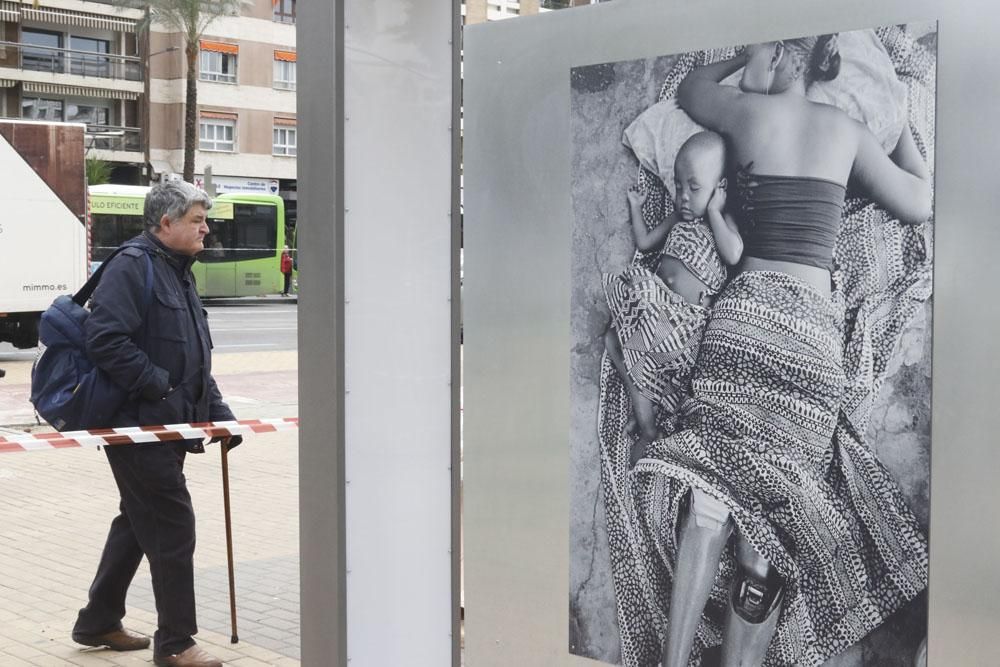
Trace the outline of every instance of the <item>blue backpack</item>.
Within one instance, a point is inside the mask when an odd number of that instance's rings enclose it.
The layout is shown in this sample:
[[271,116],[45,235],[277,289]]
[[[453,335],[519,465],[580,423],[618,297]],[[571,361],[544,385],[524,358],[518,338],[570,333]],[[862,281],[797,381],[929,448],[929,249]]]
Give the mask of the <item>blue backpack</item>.
[[116,249],[74,296],[60,295],[41,316],[39,327],[39,338],[45,349],[32,368],[30,400],[39,415],[60,432],[108,427],[111,419],[128,398],[128,392],[92,363],[86,353],[85,323],[90,313],[85,307],[109,262],[127,246],[143,249],[146,260],[146,269],[143,304],[147,309],[152,299],[153,267],[148,249],[129,243]]

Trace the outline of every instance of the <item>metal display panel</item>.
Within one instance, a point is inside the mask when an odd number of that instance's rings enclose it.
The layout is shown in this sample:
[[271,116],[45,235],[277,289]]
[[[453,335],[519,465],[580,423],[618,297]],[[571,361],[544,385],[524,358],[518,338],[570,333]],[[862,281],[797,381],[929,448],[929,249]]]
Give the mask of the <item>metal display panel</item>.
[[457,448],[457,383],[452,382],[458,351],[452,292],[457,290],[457,256],[453,165],[454,5],[410,0],[349,0],[303,6],[297,25],[301,57],[298,99],[300,134],[300,387],[302,430],[300,439],[302,568],[303,665],[447,665],[457,656],[456,622],[457,530],[451,513],[457,492],[453,462]]
[[[988,223],[999,198],[986,170],[1000,146],[986,119],[1000,99],[990,67],[1000,53],[991,36],[1000,24],[1000,12],[984,2],[892,1],[874,4],[849,0],[821,4],[782,0],[752,4],[722,0],[688,3],[631,0],[465,30],[465,249],[469,264],[464,286],[465,365],[465,553],[466,661],[476,665],[592,664],[581,654],[614,663],[615,658],[596,649],[618,641],[616,622],[579,629],[579,608],[600,605],[583,597],[610,585],[610,567],[593,544],[607,536],[567,528],[576,517],[585,516],[593,527],[606,520],[599,496],[571,469],[572,424],[597,419],[572,401],[574,344],[570,305],[582,290],[572,270],[574,149],[571,119],[571,70],[578,67],[652,59],[669,54],[798,36],[899,24],[938,24],[932,441],[936,452],[931,469],[932,486],[928,638],[930,665],[991,664],[996,652],[982,641],[1000,614],[1000,602],[984,593],[998,586],[990,565],[1000,553],[1000,540],[983,526],[982,513],[998,501],[990,475],[998,463],[991,435],[999,424],[991,406],[996,355],[989,340],[999,317],[972,285],[988,285],[988,251],[1000,234]],[[595,555],[575,579],[571,554],[582,548]],[[619,201],[628,182],[608,178],[607,199]]]

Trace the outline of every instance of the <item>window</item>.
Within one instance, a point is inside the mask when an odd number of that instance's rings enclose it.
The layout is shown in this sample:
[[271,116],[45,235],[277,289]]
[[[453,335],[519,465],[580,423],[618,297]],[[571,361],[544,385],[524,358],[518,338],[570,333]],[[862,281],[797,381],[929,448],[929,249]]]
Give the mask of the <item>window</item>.
[[102,262],[122,243],[143,232],[143,216],[129,215],[95,214],[92,217],[92,260]]
[[272,0],[273,8],[273,20],[278,22],[295,24],[295,0]]
[[217,51],[202,50],[200,56],[200,80],[230,83],[236,83],[237,54],[233,53],[225,53]]
[[296,90],[296,61],[281,59],[280,54],[285,53],[276,51],[274,63],[274,88],[292,90]]
[[199,262],[210,263],[236,261],[275,257],[277,240],[277,208],[273,206],[236,203],[234,207],[234,219],[208,219],[209,233],[205,239],[205,250],[198,254]]
[[60,33],[30,28],[23,28],[21,40],[23,44],[35,46],[39,48],[22,47],[22,59],[23,69],[56,72],[64,72],[64,66],[62,54],[57,49],[63,48],[62,37]]
[[70,73],[88,76],[110,77],[110,62],[106,55],[97,54],[109,54],[109,42],[105,40],[75,36],[70,37],[70,48],[75,51],[83,51],[88,53],[70,53]]
[[278,155],[295,156],[297,144],[297,128],[288,126],[276,126],[273,130],[273,154]]
[[232,220],[210,218],[207,222],[210,230],[204,240],[204,250],[198,254],[198,260],[204,263],[212,263],[230,261],[237,259],[234,224]]
[[67,106],[66,110],[65,119],[68,122],[79,122],[91,125],[108,126],[110,117],[109,108],[100,106],[82,104],[78,104],[70,102]]
[[22,118],[38,120],[59,121],[63,121],[63,101],[58,100],[35,98],[22,98]]
[[199,150],[231,152],[235,152],[235,132],[236,124],[235,120],[229,119],[207,118],[202,117],[200,121],[199,144]]
[[261,205],[243,205],[237,204],[234,208],[234,214],[236,225],[236,238],[241,260],[271,257],[275,255],[277,238],[277,210],[275,206]]

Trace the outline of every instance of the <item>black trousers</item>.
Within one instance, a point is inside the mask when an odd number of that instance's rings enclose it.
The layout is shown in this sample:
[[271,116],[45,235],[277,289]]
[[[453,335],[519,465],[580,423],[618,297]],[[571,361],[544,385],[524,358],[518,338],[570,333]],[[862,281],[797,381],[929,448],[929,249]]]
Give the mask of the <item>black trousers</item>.
[[89,603],[79,613],[74,633],[100,634],[120,628],[124,616],[127,591],[143,556],[148,558],[158,618],[158,628],[154,637],[154,653],[159,656],[179,653],[194,644],[192,636],[197,633],[193,577],[193,557],[195,546],[195,517],[183,470],[186,451],[183,443],[108,446],[104,448],[120,493],[120,513],[112,522],[95,578],[89,590]]
[[290,273],[283,274],[284,280],[283,294],[288,295],[290,290],[292,274]]

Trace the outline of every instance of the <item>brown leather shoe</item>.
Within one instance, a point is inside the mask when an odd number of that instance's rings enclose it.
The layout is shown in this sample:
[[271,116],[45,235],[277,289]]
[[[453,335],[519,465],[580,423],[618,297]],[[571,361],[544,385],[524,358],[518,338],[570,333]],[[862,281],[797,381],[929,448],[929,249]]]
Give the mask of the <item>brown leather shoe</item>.
[[154,655],[154,664],[160,667],[222,667],[223,663],[209,654],[198,646],[194,645],[179,654],[164,656],[158,656]]
[[106,647],[115,651],[128,651],[144,649],[150,645],[150,637],[122,628],[98,635],[90,635],[74,632],[71,638],[76,642],[85,646],[96,647]]

